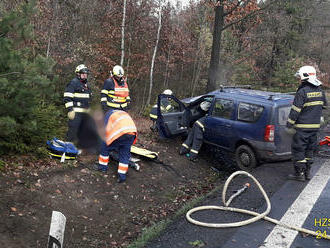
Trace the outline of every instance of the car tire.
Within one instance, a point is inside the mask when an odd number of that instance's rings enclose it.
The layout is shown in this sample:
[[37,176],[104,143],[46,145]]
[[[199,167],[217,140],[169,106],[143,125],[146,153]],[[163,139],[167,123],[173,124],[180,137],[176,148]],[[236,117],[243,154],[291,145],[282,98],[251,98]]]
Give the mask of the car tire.
[[257,159],[255,154],[253,150],[247,145],[241,145],[236,149],[235,154],[236,164],[240,169],[245,171],[249,171],[257,166]]

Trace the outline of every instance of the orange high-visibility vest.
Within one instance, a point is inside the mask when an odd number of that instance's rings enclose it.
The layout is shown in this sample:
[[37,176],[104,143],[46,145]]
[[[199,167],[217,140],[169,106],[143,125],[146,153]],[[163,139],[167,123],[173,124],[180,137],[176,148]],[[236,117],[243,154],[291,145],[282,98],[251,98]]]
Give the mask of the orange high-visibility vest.
[[120,97],[127,98],[129,95],[129,91],[128,86],[125,78],[124,83],[124,85],[122,86],[119,85],[114,77],[112,77],[113,80],[115,85],[114,88],[114,96],[116,97]]
[[113,142],[120,137],[125,134],[131,134],[136,136],[134,141],[133,144],[135,144],[137,135],[137,129],[134,122],[128,113],[124,111],[119,110],[115,110],[110,116],[106,126],[106,143],[108,146]]

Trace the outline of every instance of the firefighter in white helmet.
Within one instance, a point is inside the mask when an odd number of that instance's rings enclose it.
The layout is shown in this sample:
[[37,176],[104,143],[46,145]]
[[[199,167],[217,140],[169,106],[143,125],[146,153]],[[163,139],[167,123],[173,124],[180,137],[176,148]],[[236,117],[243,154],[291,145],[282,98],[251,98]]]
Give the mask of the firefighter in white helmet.
[[126,80],[124,76],[124,70],[120,65],[114,66],[109,78],[104,81],[103,87],[101,91],[101,102],[102,108],[106,113],[110,109],[127,110],[129,104],[131,100],[129,94],[129,89]]
[[88,68],[83,64],[81,64],[76,67],[75,71],[76,77],[69,82],[66,87],[64,94],[64,100],[65,106],[68,111],[68,116],[69,120],[68,124],[67,141],[72,142],[77,141],[78,137],[78,131],[83,122],[86,117],[85,115],[88,113],[92,96],[92,92],[87,80],[89,72]]
[[[160,109],[162,113],[169,112],[173,109],[173,106],[171,104],[171,103],[168,98],[162,98],[160,104]],[[151,108],[149,116],[150,118],[153,122],[152,126],[149,128],[153,131],[156,131],[157,129],[156,123],[157,119],[157,104],[156,104]],[[172,90],[168,89],[165,89],[162,94],[171,96],[173,94]]]
[[310,169],[313,162],[313,154],[317,146],[317,133],[320,127],[320,122],[322,115],[322,110],[327,104],[326,96],[320,86],[322,83],[317,79],[315,67],[310,66],[302,66],[295,75],[299,79],[301,83],[297,90],[289,115],[287,123],[287,132],[293,135],[292,145],[291,149],[294,168],[294,174],[289,174],[289,179],[301,181],[310,180]]

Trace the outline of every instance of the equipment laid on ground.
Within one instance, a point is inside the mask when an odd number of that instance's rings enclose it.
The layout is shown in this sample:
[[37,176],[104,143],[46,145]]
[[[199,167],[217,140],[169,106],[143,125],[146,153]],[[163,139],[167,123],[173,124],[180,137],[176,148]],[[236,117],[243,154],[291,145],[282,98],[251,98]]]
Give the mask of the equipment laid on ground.
[[326,145],[330,146],[330,136],[325,136],[324,139],[322,139],[319,143],[320,146],[324,145],[328,144]]
[[151,151],[146,149],[137,147],[135,146],[131,146],[131,153],[137,155],[150,159],[157,159],[158,157],[158,153],[156,152]]
[[[245,171],[236,171],[227,179],[223,188],[222,195],[223,206],[202,206],[194,208],[188,211],[186,215],[187,220],[192,223],[201,226],[219,228],[237,227],[247,225],[262,219],[269,221],[277,225],[297,231],[309,234],[314,236],[319,237],[319,233],[304,228],[292,226],[281,222],[275,219],[271,218],[267,216],[271,209],[271,204],[266,192],[256,178],[249,173]],[[240,190],[226,201],[226,195],[227,189],[232,179],[239,175],[244,175],[249,177],[255,182],[263,196],[266,202],[267,208],[263,213],[259,213],[252,211],[244,209],[229,207],[229,206],[235,195],[235,197],[244,192],[250,185],[247,184]],[[242,221],[230,223],[209,223],[198,221],[192,218],[191,215],[196,212],[204,210],[216,210],[229,211],[236,212],[251,215],[255,217]],[[330,235],[322,235],[322,238],[330,239]]]
[[77,148],[75,147],[73,143],[69,142],[65,142],[54,137],[52,140],[49,140],[45,143],[47,143],[47,148],[49,152],[50,155],[55,158],[61,159],[61,162],[63,162],[67,159],[68,160],[75,160],[79,152]]
[[[320,155],[322,157],[328,158],[330,157],[330,153],[329,149],[326,148],[322,150],[320,149],[319,148],[318,155]],[[325,136],[319,143],[320,147],[321,146],[325,145],[330,146],[330,136]]]

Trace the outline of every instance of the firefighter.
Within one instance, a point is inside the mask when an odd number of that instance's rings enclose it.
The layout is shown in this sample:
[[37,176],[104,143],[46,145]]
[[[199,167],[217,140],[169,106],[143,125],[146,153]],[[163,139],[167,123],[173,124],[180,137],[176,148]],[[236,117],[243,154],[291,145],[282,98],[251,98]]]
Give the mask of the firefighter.
[[66,87],[64,94],[64,100],[65,106],[68,111],[68,117],[69,119],[68,124],[67,141],[72,142],[76,141],[77,139],[79,129],[83,122],[86,116],[89,111],[90,104],[92,96],[92,91],[88,84],[88,79],[87,81],[89,71],[87,67],[83,64],[79,64],[75,69],[76,77],[69,82]]
[[313,162],[313,154],[317,146],[317,133],[320,127],[320,122],[322,114],[322,110],[327,104],[326,98],[324,93],[320,86],[322,84],[316,77],[316,71],[314,67],[310,66],[304,66],[299,69],[295,76],[300,79],[301,83],[297,90],[289,115],[287,122],[287,127],[286,131],[290,134],[293,134],[292,146],[291,146],[294,169],[294,174],[289,174],[289,179],[301,181],[310,180],[310,169]]
[[212,104],[208,101],[203,101],[200,105],[201,112],[200,112],[203,117],[200,118],[194,123],[192,128],[189,132],[188,136],[182,145],[180,150],[179,153],[181,155],[187,155],[188,159],[196,163],[198,154],[203,142],[203,135],[205,131],[205,127],[204,126],[206,117],[205,115],[208,111],[211,105]]
[[[152,126],[149,128],[153,131],[156,131],[157,129],[156,122],[158,117],[157,116],[157,104],[155,104],[150,111],[149,117],[153,122]],[[160,104],[160,109],[162,113],[171,111],[173,108],[173,107],[170,102],[168,98],[162,98]],[[168,89],[167,89],[161,94],[168,95],[173,95],[173,94],[172,90]]]
[[109,109],[127,110],[130,100],[128,85],[124,76],[124,70],[120,65],[116,65],[110,73],[110,77],[104,81],[103,88],[101,92],[101,102],[102,108],[105,114]]
[[120,183],[125,181],[127,172],[128,171],[129,161],[131,155],[130,151],[133,144],[135,144],[137,136],[137,129],[134,122],[128,113],[124,111],[120,110],[112,110],[110,109],[105,115],[104,121],[105,125],[105,141],[102,142],[101,148],[101,152],[99,156],[97,168],[100,171],[105,172],[108,170],[109,154],[112,150],[118,152],[119,157],[118,172],[118,182]]

